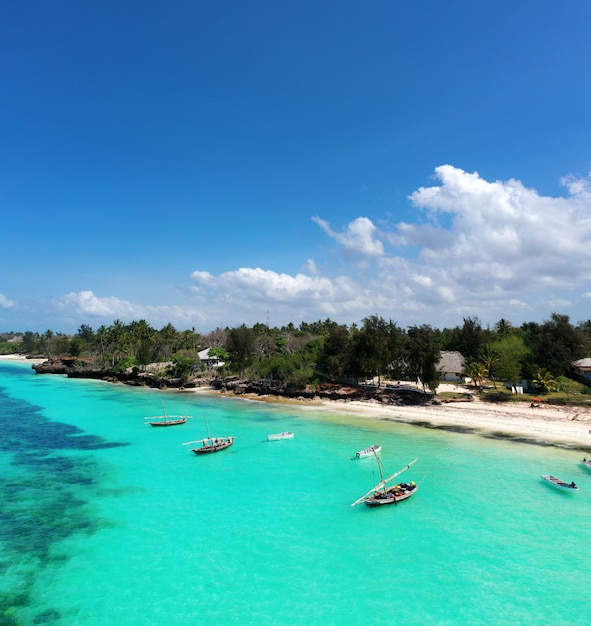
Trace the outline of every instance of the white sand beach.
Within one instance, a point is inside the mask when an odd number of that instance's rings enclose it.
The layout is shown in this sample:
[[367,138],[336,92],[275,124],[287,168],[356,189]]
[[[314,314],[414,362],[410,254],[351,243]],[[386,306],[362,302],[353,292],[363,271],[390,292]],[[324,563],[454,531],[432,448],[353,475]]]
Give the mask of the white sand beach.
[[19,361],[25,362],[33,364],[34,363],[41,363],[47,360],[46,358],[30,359],[22,355],[18,354],[5,354],[0,356],[0,360]]
[[471,402],[452,402],[439,405],[421,406],[389,407],[377,403],[357,402],[321,402],[322,409],[352,414],[375,419],[385,419],[419,425],[427,423],[435,427],[521,438],[535,442],[574,446],[584,449],[591,449],[591,412],[587,409],[558,408],[541,405],[535,409],[524,403],[509,403],[505,404],[485,402],[475,400]]
[[[591,410],[587,408],[552,407],[542,403],[534,409],[526,402],[491,403],[479,400],[475,395],[474,401],[456,402],[446,402],[438,405],[418,406],[387,406],[376,401],[286,400],[281,397],[239,396],[250,400],[290,404],[304,408],[344,414],[349,414],[370,419],[379,419],[422,426],[427,425],[438,428],[516,438],[542,444],[562,445],[591,451]],[[438,391],[463,391],[457,385],[440,385]],[[206,387],[196,391],[217,394]]]

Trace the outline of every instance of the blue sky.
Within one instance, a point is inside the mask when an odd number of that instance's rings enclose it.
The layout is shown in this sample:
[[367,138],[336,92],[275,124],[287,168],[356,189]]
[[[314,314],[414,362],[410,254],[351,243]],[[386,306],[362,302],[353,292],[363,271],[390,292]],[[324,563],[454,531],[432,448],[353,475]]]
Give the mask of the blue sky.
[[374,0],[364,3],[347,1],[247,2],[150,1],[6,0],[0,4],[0,199],[0,331],[45,330],[74,333],[82,323],[93,326],[144,319],[158,329],[168,323],[204,333],[219,327],[268,322],[274,326],[329,318],[348,325],[377,314],[402,326],[427,323],[439,328],[461,325],[464,317],[477,315],[485,326],[504,318],[515,324],[548,319],[552,311],[569,315],[574,323],[590,318],[591,292],[591,37],[591,5],[585,0],[496,2]]

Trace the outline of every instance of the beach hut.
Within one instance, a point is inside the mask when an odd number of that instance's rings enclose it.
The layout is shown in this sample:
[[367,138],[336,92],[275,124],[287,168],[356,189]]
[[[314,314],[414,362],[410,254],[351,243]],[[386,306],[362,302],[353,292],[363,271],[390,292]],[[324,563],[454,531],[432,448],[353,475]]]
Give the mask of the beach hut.
[[462,354],[458,351],[441,351],[441,356],[436,368],[439,373],[441,382],[463,382],[463,377],[465,365],[465,360]]

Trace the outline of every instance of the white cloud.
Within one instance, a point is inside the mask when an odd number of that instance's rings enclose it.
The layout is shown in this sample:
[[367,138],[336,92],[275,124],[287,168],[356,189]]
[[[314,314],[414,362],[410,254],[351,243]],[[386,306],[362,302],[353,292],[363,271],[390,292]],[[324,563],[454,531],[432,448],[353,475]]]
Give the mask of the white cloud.
[[[446,164],[435,170],[441,185],[419,189],[410,196],[411,203],[427,212],[428,223],[422,224],[400,224],[395,234],[397,242],[420,246],[423,265],[446,270],[450,280],[461,286],[471,286],[486,300],[486,292],[476,286],[478,282],[510,292],[517,289],[531,293],[541,289],[574,289],[590,277],[591,245],[591,198],[588,181],[569,179],[567,187],[571,196],[564,198],[544,197],[515,180],[487,182],[476,173],[470,174]],[[436,217],[444,213],[450,220],[450,227],[438,226]]]
[[72,292],[63,296],[55,301],[57,306],[67,309],[73,309],[83,315],[87,315],[101,317],[125,318],[132,314],[136,307],[130,302],[114,297],[98,297],[91,291],[86,290],[76,293]]
[[97,297],[90,289],[76,293],[72,292],[54,300],[53,305],[68,315],[84,322],[88,320],[94,320],[98,323],[108,325],[117,319],[127,322],[144,319],[155,326],[171,323],[181,329],[189,328],[197,322],[202,322],[204,318],[202,312],[192,307],[184,307],[179,305],[167,306],[158,306],[135,303],[115,297]]
[[218,306],[222,314],[224,305],[228,316],[227,303],[240,303],[240,308],[235,313],[246,315],[247,311],[263,311],[267,308],[271,307],[287,315],[292,307],[315,309],[319,311],[332,310],[341,303],[345,303],[356,297],[357,288],[347,276],[334,279],[301,273],[293,275],[255,268],[241,268],[235,271],[222,273],[213,281],[206,281],[207,285],[201,281],[202,272],[193,272],[190,277],[198,284],[200,293],[206,285],[210,287],[204,297],[210,306]]
[[4,294],[0,293],[0,307],[8,309],[9,308],[13,307],[15,304],[15,302],[7,298]]
[[342,245],[347,253],[373,257],[380,256],[383,254],[384,250],[382,242],[374,237],[377,231],[375,226],[367,217],[361,217],[357,218],[348,224],[345,230],[339,233],[333,231],[328,222],[318,217],[313,217],[313,221],[319,225],[325,232],[330,237]]
[[[258,267],[244,267],[216,275],[199,269],[191,273],[187,305],[167,306],[144,305],[115,297],[97,297],[91,290],[67,294],[53,303],[81,323],[90,318],[109,325],[115,319],[145,319],[154,326],[171,322],[178,328],[197,326],[206,331],[219,326],[251,325],[269,318],[272,326],[329,318],[341,323],[358,323],[365,317],[376,314],[405,325],[428,323],[440,328],[461,323],[462,317],[476,315],[485,323],[493,324],[501,318],[516,322],[547,319],[552,311],[570,314],[582,311],[574,321],[589,318],[582,303],[591,299],[591,185],[589,179],[564,178],[566,197],[545,197],[516,180],[488,182],[475,172],[469,173],[446,164],[435,169],[437,184],[416,190],[408,199],[419,211],[417,221],[400,223],[389,230],[378,229],[368,217],[360,217],[335,229],[318,216],[312,219],[345,254],[335,256],[330,249],[325,258],[302,260],[302,271],[291,274]],[[372,264],[350,264],[350,260],[373,260]]]
[[[316,217],[313,221],[347,252],[377,258],[377,266],[341,267],[335,277],[324,270],[321,274],[315,261],[308,260],[305,271],[294,275],[256,268],[243,268],[214,277],[206,272],[196,271],[191,276],[206,300],[222,312],[223,306],[239,307],[244,320],[270,307],[291,321],[317,319],[327,314],[338,321],[357,322],[368,315],[377,314],[406,323],[456,324],[463,316],[474,315],[493,323],[502,317],[536,315],[544,308],[548,314],[556,307],[571,307],[574,299],[563,294],[589,278],[591,251],[587,243],[591,238],[591,202],[586,181],[568,180],[569,197],[563,198],[544,197],[515,180],[489,182],[477,175],[446,165],[435,169],[440,184],[421,188],[409,196],[411,202],[424,212],[424,220],[413,223],[399,223],[391,232],[379,231],[368,217],[359,217],[336,231],[323,219]],[[411,245],[414,253],[406,258],[400,253]]]

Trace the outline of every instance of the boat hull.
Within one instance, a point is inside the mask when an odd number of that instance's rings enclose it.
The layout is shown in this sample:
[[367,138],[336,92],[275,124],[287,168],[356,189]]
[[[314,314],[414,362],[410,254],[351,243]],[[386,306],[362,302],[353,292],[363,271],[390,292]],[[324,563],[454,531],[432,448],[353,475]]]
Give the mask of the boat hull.
[[578,491],[578,487],[574,483],[568,483],[551,475],[542,475],[541,478],[546,482],[556,488],[560,490],[570,492],[574,492]]
[[268,435],[268,441],[276,441],[286,439],[291,439],[295,436],[293,432],[285,432],[283,433],[272,434]]
[[174,426],[184,424],[186,423],[186,419],[179,419],[177,420],[165,420],[153,422],[149,422],[150,425],[154,427],[161,427]]
[[581,464],[589,470],[591,470],[591,460],[587,460],[585,459],[581,461]]
[[373,455],[379,453],[383,447],[379,445],[375,445],[360,451],[356,452],[356,456],[358,459],[362,458],[373,457]]
[[191,449],[195,454],[200,455],[214,453],[221,451],[233,445],[234,438],[232,437],[207,445],[197,448]]
[[389,489],[385,492],[377,493],[364,501],[367,507],[374,508],[391,504],[396,504],[411,497],[418,490],[418,486],[412,483],[410,484],[402,483]]

